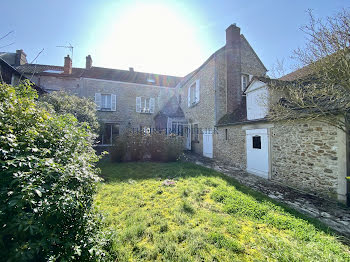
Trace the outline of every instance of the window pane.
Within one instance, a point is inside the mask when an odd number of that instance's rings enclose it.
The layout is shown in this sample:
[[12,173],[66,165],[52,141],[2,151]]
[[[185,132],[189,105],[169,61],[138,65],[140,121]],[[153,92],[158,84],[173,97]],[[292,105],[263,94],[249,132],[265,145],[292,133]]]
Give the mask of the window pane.
[[253,148],[257,149],[261,149],[261,136],[253,136]]
[[111,144],[112,130],[112,124],[105,124],[104,128],[103,139],[103,144]]

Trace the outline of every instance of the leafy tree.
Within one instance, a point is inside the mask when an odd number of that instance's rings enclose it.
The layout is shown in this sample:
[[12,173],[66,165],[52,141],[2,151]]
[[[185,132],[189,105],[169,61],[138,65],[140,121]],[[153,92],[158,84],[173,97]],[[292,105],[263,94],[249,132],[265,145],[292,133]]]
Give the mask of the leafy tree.
[[100,220],[93,206],[93,196],[96,191],[96,183],[99,179],[94,164],[98,159],[92,147],[93,136],[89,129],[82,127],[73,115],[57,115],[48,112],[36,104],[37,93],[26,83],[16,88],[6,84],[0,84],[0,226],[0,252],[2,261],[90,261],[99,260],[102,256],[103,237],[96,235],[100,233]]
[[277,103],[271,105],[270,119],[275,120],[286,120],[291,121],[302,118],[309,120],[317,120],[326,122],[345,131],[349,127],[348,116],[350,108],[350,18],[350,14],[349,10],[345,9],[331,17],[327,17],[326,20],[316,19],[309,9],[310,23],[301,29],[306,34],[307,38],[305,47],[297,49],[294,53],[294,57],[299,60],[304,67],[295,73],[300,73],[297,78],[287,82],[273,81],[271,85],[275,95],[283,94],[283,100]]
[[51,106],[56,113],[61,114],[65,114],[69,113],[76,117],[78,121],[86,123],[96,132],[99,128],[99,124],[98,119],[96,113],[96,106],[94,102],[86,98],[82,98],[72,94],[67,93],[63,91],[56,91],[58,92],[53,92],[45,95],[41,97],[39,101],[43,103],[47,106]]

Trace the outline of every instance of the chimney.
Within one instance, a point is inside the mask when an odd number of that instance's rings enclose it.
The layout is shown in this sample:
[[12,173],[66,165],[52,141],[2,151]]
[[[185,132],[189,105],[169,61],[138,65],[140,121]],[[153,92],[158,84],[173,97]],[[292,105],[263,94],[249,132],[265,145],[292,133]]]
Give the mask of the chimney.
[[27,61],[26,56],[27,56],[21,48],[20,50],[16,50],[16,52],[15,65],[13,66],[19,66],[27,63]]
[[134,72],[134,68],[133,67],[129,67],[129,70],[130,72]]
[[86,56],[86,69],[90,69],[92,66],[92,60],[91,55],[87,55],[89,56]]
[[68,54],[64,59],[64,74],[72,74],[72,60],[69,56]]
[[227,113],[231,113],[235,111],[239,112],[243,110],[245,111],[243,108],[244,104],[243,97],[243,92],[241,86],[241,45],[240,28],[235,25],[237,24],[231,24],[226,30],[226,42],[225,51],[226,59],[227,81]]

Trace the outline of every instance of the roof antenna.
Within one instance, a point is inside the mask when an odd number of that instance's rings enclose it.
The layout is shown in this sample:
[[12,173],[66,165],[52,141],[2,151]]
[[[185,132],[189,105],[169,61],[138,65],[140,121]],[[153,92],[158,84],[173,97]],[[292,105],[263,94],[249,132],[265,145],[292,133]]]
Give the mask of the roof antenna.
[[73,60],[73,49],[74,47],[70,44],[72,43],[67,43],[70,45],[68,46],[55,46],[57,47],[69,49],[71,53],[71,57]]

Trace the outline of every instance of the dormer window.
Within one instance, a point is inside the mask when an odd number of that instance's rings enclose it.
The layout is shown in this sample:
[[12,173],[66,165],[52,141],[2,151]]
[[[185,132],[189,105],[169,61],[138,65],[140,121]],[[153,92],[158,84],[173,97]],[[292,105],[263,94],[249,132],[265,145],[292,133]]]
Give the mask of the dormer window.
[[246,91],[245,90],[249,82],[249,76],[244,74],[241,76],[241,79],[242,91]]
[[155,79],[154,79],[150,77],[147,79],[148,84],[149,83],[155,83]]

